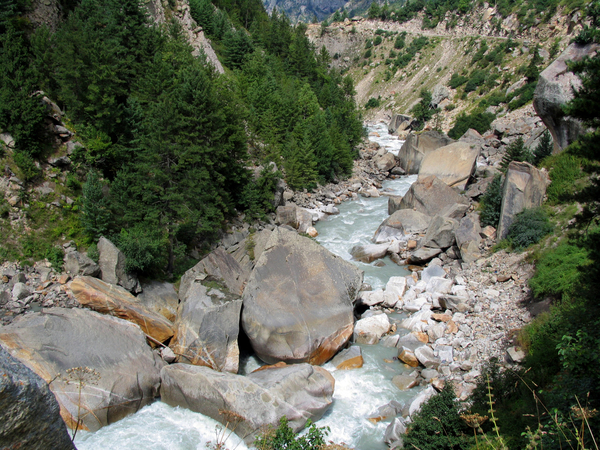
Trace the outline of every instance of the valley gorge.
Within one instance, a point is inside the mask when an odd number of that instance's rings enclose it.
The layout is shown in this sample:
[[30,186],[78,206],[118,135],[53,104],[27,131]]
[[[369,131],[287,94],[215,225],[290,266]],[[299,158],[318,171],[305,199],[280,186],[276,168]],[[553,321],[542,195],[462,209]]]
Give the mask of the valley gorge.
[[[138,36],[160,27],[166,34],[151,38],[159,50],[140,47],[153,61],[137,81],[130,75],[145,63],[132,53],[119,77],[130,91],[113,96],[105,78],[90,78],[91,91],[81,94],[58,86],[69,81],[61,70],[32,61],[32,80],[53,79],[39,97],[47,143],[40,147],[3,115],[0,132],[4,168],[0,219],[5,239],[0,249],[0,364],[4,379],[0,389],[17,404],[40,405],[39,429],[47,429],[48,444],[35,434],[38,413],[1,407],[8,419],[0,428],[0,447],[104,449],[280,448],[264,442],[289,426],[288,440],[327,436],[315,449],[453,448],[447,438],[468,449],[479,435],[494,448],[521,448],[541,438],[550,446],[564,441],[550,433],[550,417],[541,413],[537,438],[524,432],[535,423],[527,389],[541,382],[540,400],[565,412],[587,392],[584,414],[589,430],[570,437],[585,447],[597,433],[594,360],[598,343],[593,330],[595,307],[587,299],[593,289],[597,219],[589,196],[577,196],[593,188],[594,157],[578,159],[596,123],[580,112],[580,97],[595,91],[585,62],[597,60],[595,38],[573,43],[597,24],[586,9],[562,5],[534,26],[522,26],[523,16],[481,2],[457,19],[450,9],[435,27],[424,27],[429,9],[402,23],[355,16],[335,23],[331,16],[345,5],[314,3],[265,4],[270,20],[255,3],[244,9],[221,2],[150,3]],[[48,41],[66,51],[62,13],[74,20],[81,6],[34,3],[29,23],[45,23],[58,37]],[[491,407],[490,389],[497,400],[503,435],[493,435],[498,419],[472,427]],[[276,10],[299,7],[291,18],[328,20],[326,24],[290,25]],[[31,55],[40,55],[41,34],[32,34]],[[0,35],[11,36],[13,22],[0,21]],[[81,3],[94,12],[95,0]],[[95,98],[93,112],[83,101]],[[509,404],[520,405],[515,418]],[[94,97],[95,85],[106,94]],[[135,17],[136,5],[124,17]]]

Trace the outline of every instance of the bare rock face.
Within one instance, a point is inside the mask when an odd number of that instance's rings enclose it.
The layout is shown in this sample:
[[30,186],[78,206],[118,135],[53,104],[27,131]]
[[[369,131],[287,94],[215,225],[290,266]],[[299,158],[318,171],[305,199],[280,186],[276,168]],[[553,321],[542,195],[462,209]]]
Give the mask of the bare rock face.
[[137,277],[126,272],[125,268],[126,262],[126,257],[112,242],[102,236],[98,241],[99,261],[102,281],[114,285],[119,285],[131,292],[137,293],[141,292],[141,287]]
[[433,175],[445,182],[448,186],[457,188],[463,190],[472,174],[474,173],[477,159],[480,153],[480,146],[465,142],[459,141],[429,152],[424,155],[419,172],[419,177],[425,177]]
[[312,364],[322,364],[331,358],[349,340],[353,330],[353,303],[362,283],[362,271],[352,264],[334,255],[313,241],[281,227],[274,230],[251,275],[243,294],[242,325],[257,355],[266,362],[271,363],[280,361],[293,362],[308,362]]
[[75,449],[60,414],[59,405],[46,382],[0,346],[0,448],[7,449],[29,449],[38,448],[62,450]]
[[71,284],[71,290],[79,303],[101,313],[111,315],[138,324],[144,333],[160,342],[164,342],[174,335],[173,324],[163,316],[146,308],[139,300],[124,289],[104,282],[98,279],[90,277],[77,277]]
[[554,141],[554,151],[556,152],[565,148],[581,134],[585,132],[585,127],[577,120],[564,115],[563,106],[573,98],[573,89],[577,90],[581,85],[580,79],[568,69],[567,61],[579,61],[596,53],[599,45],[595,44],[582,45],[570,44],[561,55],[540,74],[533,100],[534,109],[551,133]]
[[195,281],[186,291],[185,296],[181,298],[176,321],[176,331],[170,347],[177,356],[178,362],[206,366],[216,370],[237,373],[239,366],[239,355],[238,338],[242,301],[239,297],[229,293],[225,293],[215,288],[209,288]]
[[420,177],[410,188],[399,204],[399,209],[413,209],[427,215],[432,217],[440,213],[443,209],[456,203],[463,204],[468,204],[468,200],[459,194],[445,183],[433,175],[432,176]]
[[512,161],[509,166],[503,187],[503,196],[501,210],[501,214],[497,234],[499,239],[504,239],[508,232],[509,227],[513,223],[515,216],[526,208],[538,207],[542,204],[549,181],[547,173],[537,169],[529,163]]
[[[167,365],[162,371],[161,399],[171,406],[181,406],[206,415],[222,423],[234,422],[237,435],[244,436],[247,443],[251,443],[262,428],[270,425],[276,427],[281,417],[285,415],[289,421],[290,427],[296,432],[303,428],[308,419],[318,420],[331,405],[334,386],[334,379],[325,369],[307,364],[289,365],[281,365],[254,372],[246,376],[217,372],[205,367],[182,364]],[[234,416],[237,420],[231,421]]]
[[418,134],[410,133],[400,150],[397,157],[399,166],[408,174],[418,174],[420,170],[422,161],[426,154],[432,151],[450,144],[454,142],[452,139],[441,133],[436,131],[428,131]]
[[[23,316],[9,325],[0,328],[0,342],[12,356],[19,360],[47,382],[53,380],[50,387],[60,405],[60,413],[67,426],[73,429],[81,419],[80,429],[93,431],[135,412],[156,399],[160,383],[160,370],[163,364],[154,354],[146,342],[145,336],[137,325],[117,318],[82,309],[51,308]],[[80,379],[83,383],[79,395]],[[41,446],[35,448],[53,448]]]
[[241,295],[247,276],[238,262],[228,253],[219,247],[186,272],[182,278],[179,291],[180,300],[185,297],[188,289],[193,285],[195,278],[210,276],[222,281],[230,292],[236,295]]

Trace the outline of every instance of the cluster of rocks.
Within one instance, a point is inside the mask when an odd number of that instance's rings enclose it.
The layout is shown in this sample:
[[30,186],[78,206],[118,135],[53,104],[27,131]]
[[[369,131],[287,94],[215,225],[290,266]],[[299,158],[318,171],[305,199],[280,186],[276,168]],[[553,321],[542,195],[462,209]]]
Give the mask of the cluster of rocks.
[[[45,308],[24,314],[0,328],[0,342],[11,354],[48,382],[61,407],[61,414],[68,427],[94,430],[134,412],[160,395],[163,401],[204,413],[226,424],[234,416],[249,443],[265,425],[277,425],[280,417],[285,414],[296,432],[309,420],[318,420],[332,403],[334,379],[326,370],[314,366],[328,362],[347,342],[354,331],[353,303],[362,284],[362,272],[352,264],[334,256],[316,243],[288,227],[269,226],[247,235],[241,231],[227,240],[229,253],[220,246],[186,273],[177,292],[170,283],[143,283],[125,271],[125,256],[105,237],[98,242],[99,264],[71,248],[65,256],[67,273],[60,275],[63,287],[74,307]],[[266,362],[278,364],[247,376],[238,375],[240,324],[258,356]],[[29,281],[19,272],[11,275],[12,295],[23,296],[27,286],[23,281],[37,284],[37,273],[33,269]],[[81,395],[73,384],[81,385]]]
[[16,263],[4,263],[0,269],[0,323],[4,325],[11,323],[18,315],[31,311],[38,311],[43,307],[64,307],[68,308],[79,307],[79,304],[69,290],[67,284],[70,279],[68,274],[55,272],[48,262],[38,262],[32,267],[26,266],[22,267]]

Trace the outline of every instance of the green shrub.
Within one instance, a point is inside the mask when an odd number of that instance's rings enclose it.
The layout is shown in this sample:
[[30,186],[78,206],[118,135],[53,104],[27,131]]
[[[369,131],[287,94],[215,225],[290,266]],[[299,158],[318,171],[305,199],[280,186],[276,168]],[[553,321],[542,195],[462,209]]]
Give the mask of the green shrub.
[[166,267],[167,259],[163,252],[165,245],[165,240],[159,231],[145,227],[142,223],[140,225],[128,230],[123,229],[120,234],[116,237],[116,244],[126,257],[126,272],[141,274],[143,273],[152,274],[158,273],[162,268]]
[[584,177],[581,167],[583,162],[582,159],[567,152],[562,152],[557,155],[546,158],[544,162],[544,166],[550,169],[549,174],[551,182],[547,189],[548,202],[551,204],[557,204],[570,198],[575,190],[577,185],[577,181]]
[[64,262],[64,258],[65,254],[62,248],[54,246],[47,250],[45,254],[45,258],[49,261],[54,269],[58,271],[62,270],[62,267]]
[[31,181],[39,175],[39,171],[36,166],[34,160],[28,153],[21,151],[15,151],[14,156],[14,161],[18,168],[18,172],[19,177],[25,181]]
[[87,256],[95,262],[98,263],[99,261],[99,251],[96,243],[92,243],[88,248],[87,251]]
[[458,139],[470,128],[476,129],[479,133],[483,133],[489,129],[496,116],[494,114],[485,112],[480,112],[476,113],[473,113],[469,115],[461,114],[457,117],[454,127],[448,132],[448,136],[454,139]]
[[480,86],[484,84],[488,75],[488,72],[484,70],[475,70],[471,75],[464,89],[466,93],[471,92],[476,90]]
[[456,73],[453,73],[449,81],[449,86],[453,89],[455,89],[460,86],[464,84],[469,80],[468,77],[460,75]]
[[533,277],[530,279],[529,284],[535,297],[540,298],[549,295],[557,297],[563,297],[564,295],[573,293],[580,280],[581,269],[591,263],[587,249],[572,244],[566,241],[562,241],[556,248],[550,248],[544,251],[536,262],[536,271]]
[[394,48],[398,50],[403,49],[405,46],[405,39],[406,33],[400,33],[396,38],[394,44]]
[[364,54],[363,56],[365,60],[366,59],[367,59],[371,57],[372,55],[372,50],[369,48]]
[[534,158],[533,163],[537,166],[539,166],[542,160],[552,154],[553,146],[552,138],[550,133],[547,129],[542,135],[538,144],[533,151]]
[[417,448],[421,450],[466,449],[470,448],[470,441],[464,434],[469,431],[459,414],[455,393],[451,384],[447,383],[443,390],[425,403],[413,419],[404,438],[404,448]]
[[480,205],[481,210],[480,217],[480,221],[483,226],[486,226],[490,225],[497,228],[500,218],[502,199],[503,175],[497,174],[487,187],[486,191],[482,198]]
[[302,436],[297,436],[296,434],[288,424],[287,418],[285,416],[280,419],[280,425],[274,430],[267,431],[258,437],[254,443],[255,447],[262,450],[319,450],[325,446],[325,437],[329,431],[328,427],[319,428],[309,422],[309,428],[307,433]]
[[507,238],[516,250],[520,250],[538,242],[554,229],[543,209],[539,208],[526,209],[517,215],[514,221],[510,226],[508,230]]
[[380,45],[382,42],[382,37],[378,35],[378,37],[377,35],[373,42],[373,45],[376,46]]
[[380,106],[380,102],[379,98],[377,98],[371,97],[367,102],[365,105],[365,107],[366,109],[375,108]]

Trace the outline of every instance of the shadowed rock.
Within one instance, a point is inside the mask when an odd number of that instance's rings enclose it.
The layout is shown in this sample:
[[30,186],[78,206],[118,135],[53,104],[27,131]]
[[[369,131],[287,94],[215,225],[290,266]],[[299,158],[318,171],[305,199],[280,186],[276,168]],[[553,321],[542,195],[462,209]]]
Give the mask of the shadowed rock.
[[7,449],[51,449],[62,450],[75,449],[60,414],[59,404],[49,388],[47,383],[18,360],[12,357],[7,351],[0,347],[0,448]]

